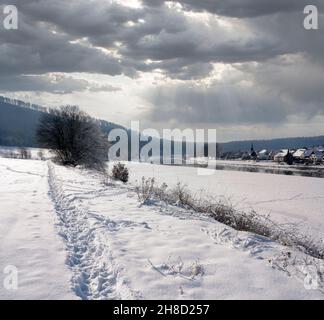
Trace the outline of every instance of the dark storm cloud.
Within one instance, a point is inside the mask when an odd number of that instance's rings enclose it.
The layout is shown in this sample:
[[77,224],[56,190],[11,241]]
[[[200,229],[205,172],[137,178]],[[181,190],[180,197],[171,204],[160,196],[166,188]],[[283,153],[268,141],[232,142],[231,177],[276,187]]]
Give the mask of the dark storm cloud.
[[[100,0],[28,0],[15,0],[19,13],[19,30],[14,32],[0,30],[0,87],[10,89],[42,88],[46,91],[55,91],[59,85],[54,86],[45,75],[51,72],[80,72],[113,75],[124,74],[133,78],[143,73],[157,70],[167,77],[181,81],[168,86],[162,86],[152,91],[149,99],[154,105],[149,119],[186,121],[190,123],[197,121],[203,122],[234,123],[241,121],[245,123],[278,123],[286,120],[295,113],[299,117],[310,118],[322,113],[323,99],[322,77],[324,65],[324,39],[322,29],[324,25],[324,15],[320,14],[320,31],[306,31],[303,27],[303,7],[309,3],[304,0],[228,0],[224,1],[206,0],[179,0],[183,7],[168,7],[164,1],[155,0],[143,1],[143,6],[138,8],[128,7],[120,3]],[[202,84],[190,85],[209,76],[214,70],[214,63],[231,64],[242,76],[241,82],[232,82],[229,77],[208,87]],[[99,90],[71,78],[66,90]],[[40,75],[28,85],[23,85],[21,81],[28,75]],[[324,1],[314,0],[314,4],[323,12]],[[5,77],[18,80],[5,82]],[[210,14],[197,15],[203,11]]]
[[[168,86],[161,86],[151,91],[148,99],[152,105],[152,109],[145,115],[153,121],[160,121],[192,124],[199,123],[211,123],[232,125],[243,124],[251,125],[260,124],[269,124],[274,125],[286,123],[292,119],[301,123],[311,121],[315,116],[324,116],[324,37],[321,31],[306,31],[303,27],[303,10],[294,10],[292,5],[291,10],[276,10],[275,14],[256,13],[254,18],[243,19],[249,29],[255,31],[255,36],[246,41],[230,41],[225,37],[225,42],[216,44],[212,54],[206,56],[201,52],[197,55],[208,61],[231,63],[242,72],[242,82],[233,83],[227,79],[208,87],[201,85],[191,87],[187,84]],[[320,26],[324,25],[324,16],[320,15]],[[203,1],[196,4],[203,5]]]
[[69,76],[59,75],[19,75],[17,76],[0,76],[0,91],[7,92],[13,92],[17,91],[21,92],[28,91],[45,92],[59,94],[66,94],[88,90],[92,92],[98,92],[102,91],[111,92],[119,91],[120,88],[109,85],[99,85],[88,81],[83,79],[77,79]]
[[[292,45],[290,39],[295,38],[288,34],[286,38],[281,36],[277,29],[277,24],[263,24],[262,18],[244,22],[244,29],[237,20],[234,24],[235,30],[228,30],[216,20],[210,19],[206,23],[186,16],[183,11],[171,9],[164,5],[155,7],[150,0],[150,6],[139,8],[130,8],[120,4],[97,0],[91,2],[83,0],[66,2],[62,0],[32,0],[28,1],[16,0],[20,15],[20,28],[16,33],[10,33],[2,30],[0,34],[2,59],[10,62],[2,61],[0,71],[7,73],[20,73],[67,72],[79,71],[114,75],[123,73],[132,76],[136,75],[136,71],[151,71],[159,68],[172,78],[193,79],[206,76],[211,68],[211,63],[216,62],[232,63],[250,61],[260,61],[293,51],[304,51],[303,41],[299,41]],[[240,7],[238,1],[203,1],[187,2],[203,8],[207,5],[235,7],[245,10],[251,6],[257,11],[261,8],[270,6],[276,13],[281,8],[278,2],[263,2],[265,1],[245,1]],[[290,23],[293,29],[301,28],[303,16],[301,9]],[[279,24],[283,26],[287,22],[281,20]],[[290,3],[291,12],[296,7]],[[312,43],[312,37],[308,37],[308,43]],[[118,58],[111,53],[118,52]],[[304,38],[303,30],[299,30]],[[145,62],[151,60],[150,65]],[[101,52],[100,48],[107,49]]]
[[225,124],[248,124],[268,122],[275,123],[283,121],[285,117],[285,111],[280,103],[280,101],[272,96],[265,96],[263,92],[253,91],[235,86],[226,85],[222,85],[209,88],[199,87],[189,87],[186,85],[181,85],[174,87],[162,87],[156,90],[151,94],[150,98],[153,108],[149,111],[148,118],[153,121],[160,121],[164,122],[175,121],[192,125],[196,123]]
[[[302,27],[302,12],[304,1],[268,1],[263,0],[197,1],[179,1],[196,9],[207,9],[211,12],[232,12],[231,16],[240,17],[254,9],[256,17],[264,14],[278,13],[283,14],[280,18],[272,16],[245,21],[243,30],[239,23],[235,23],[236,30],[229,31],[221,24],[211,18],[207,23],[186,16],[183,11],[168,8],[163,1],[147,1],[143,8],[130,8],[120,4],[97,0],[91,2],[83,0],[66,2],[62,0],[16,0],[20,15],[20,28],[15,34],[1,31],[0,37],[2,54],[13,54],[7,65],[4,60],[0,66],[0,70],[7,73],[28,72],[40,73],[54,71],[71,72],[75,71],[101,73],[113,75],[124,73],[133,76],[139,71],[163,70],[169,77],[185,79],[188,70],[188,79],[204,77],[211,68],[210,63],[217,62],[229,63],[251,61],[262,61],[282,54],[307,50],[303,44],[312,45],[313,40],[308,36],[306,41],[300,41],[292,43],[291,39],[295,39],[294,30],[305,37]],[[286,29],[285,24],[289,24],[293,30],[292,34],[277,29],[279,25]],[[23,53],[27,63],[21,63]],[[289,16],[289,12],[298,12],[293,16]],[[118,52],[117,58],[110,52]],[[146,64],[146,60],[152,60],[152,64]],[[103,52],[99,48],[109,49]],[[293,20],[286,21],[287,16]],[[281,21],[273,23],[273,19]]]
[[19,9],[31,20],[36,21],[41,21],[50,24],[57,29],[62,30],[67,34],[79,37],[97,37],[116,34],[119,30],[123,29],[123,25],[129,21],[137,21],[142,15],[140,10],[105,1],[90,1],[80,0],[76,1],[50,0],[30,0],[32,1],[17,0]]
[[110,54],[81,42],[80,39],[68,33],[56,32],[57,26],[34,17],[31,13],[35,6],[35,11],[39,10],[37,4],[49,7],[55,4],[62,10],[69,5],[61,1],[16,1],[19,12],[19,29],[14,31],[8,31],[0,28],[0,70],[1,74],[13,75],[22,74],[42,74],[48,72],[79,72],[102,73],[112,75],[117,75],[123,73],[123,69],[119,61]]
[[[310,3],[304,0],[231,0],[223,0],[219,1],[213,0],[170,0],[171,2],[180,3],[188,10],[192,10],[200,12],[205,11],[224,16],[243,18],[250,17],[254,17],[279,13],[296,12],[303,11],[304,6]],[[158,7],[164,4],[166,0],[143,0],[143,3],[148,6]],[[324,8],[324,3],[320,0],[313,0],[310,4],[317,5],[322,11]]]
[[294,110],[296,114],[303,113],[313,116],[319,113],[324,113],[324,79],[323,66],[319,62],[309,61],[306,56],[300,55],[295,56],[287,56],[274,59],[262,64],[254,65],[248,63],[239,67],[240,71],[254,83],[256,87],[260,87],[277,94],[281,100],[291,102],[294,106]]
[[64,78],[56,79],[56,81],[51,77],[43,75],[41,76],[28,76],[20,75],[18,76],[0,77],[0,91],[35,91],[55,93],[71,93],[75,91],[79,91],[83,90],[87,88],[88,82],[84,80],[81,80],[69,78]]
[[324,75],[322,66],[311,63],[303,55],[293,56],[275,58],[263,64],[248,63],[242,64],[229,76],[208,86],[204,85],[194,85],[182,84],[170,86],[161,86],[152,90],[146,98],[152,103],[152,108],[146,115],[151,121],[162,121],[166,122],[175,121],[192,125],[196,123],[209,123],[230,125],[234,124],[273,124],[287,123],[292,116],[299,120],[308,121],[317,116],[324,116]]

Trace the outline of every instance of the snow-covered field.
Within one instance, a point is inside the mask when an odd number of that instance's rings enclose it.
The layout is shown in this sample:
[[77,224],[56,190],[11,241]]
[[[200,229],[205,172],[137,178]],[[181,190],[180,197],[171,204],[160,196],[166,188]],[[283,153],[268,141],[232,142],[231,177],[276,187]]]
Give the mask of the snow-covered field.
[[[1,201],[0,220],[0,270],[9,265],[15,265],[19,272],[19,288],[13,291],[0,287],[0,298],[19,299],[64,299],[71,298],[94,299],[314,299],[323,299],[322,282],[313,266],[323,267],[323,263],[263,238],[249,233],[237,232],[213,220],[188,213],[175,207],[139,205],[136,193],[126,185],[117,184],[104,185],[99,177],[83,170],[61,167],[45,161],[0,159],[0,197]],[[301,179],[288,182],[296,189],[280,193],[281,181],[275,179],[269,187],[267,176],[253,177],[247,173],[221,172],[214,177],[198,177],[195,168],[181,168],[140,164],[129,164],[132,182],[142,176],[156,176],[159,180],[172,184],[180,180],[189,184],[192,190],[204,189],[226,197],[232,194],[233,200],[245,202],[240,206],[260,205],[257,209],[279,208],[278,202],[284,205],[282,211],[277,213],[283,216],[291,210],[283,204],[292,201],[291,194],[298,200],[302,210],[295,206],[293,218],[306,219],[313,226],[323,230],[319,224],[322,215],[315,210],[324,203],[320,193],[323,188],[323,180],[317,179],[311,191],[307,189],[312,183],[299,177],[282,177]],[[312,204],[312,211],[307,210],[307,204]],[[259,190],[261,182],[265,190]],[[317,206],[315,199],[322,202]],[[272,201],[274,206],[265,204]],[[299,185],[299,194],[295,195]]]
[[214,175],[209,176],[197,175],[197,168],[187,167],[172,167],[142,163],[128,163],[131,172],[130,176],[132,183],[141,180],[142,176],[149,177],[155,177],[160,184],[164,182],[171,186],[179,182],[187,184],[189,189],[199,194],[202,189],[207,194],[222,199],[226,202],[230,202],[236,209],[249,210],[253,209],[260,214],[268,215],[281,222],[288,222],[299,223],[301,228],[314,230],[323,236],[324,232],[324,179],[316,178],[256,173],[220,170],[216,170]]
[[[0,299],[66,299],[75,297],[69,285],[71,273],[65,263],[65,249],[55,227],[55,210],[48,195],[48,173],[46,161],[4,159],[0,158],[0,272]],[[15,266],[18,270],[18,290],[7,290],[2,287],[5,276],[3,270],[10,265]]]

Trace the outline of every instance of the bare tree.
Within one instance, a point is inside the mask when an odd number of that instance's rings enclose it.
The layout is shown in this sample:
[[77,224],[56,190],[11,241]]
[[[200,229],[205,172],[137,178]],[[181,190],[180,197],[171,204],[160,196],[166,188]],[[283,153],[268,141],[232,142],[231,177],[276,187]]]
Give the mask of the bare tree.
[[71,166],[83,165],[89,168],[101,171],[105,170],[105,163],[108,153],[108,143],[101,131],[99,125],[95,120],[75,106],[64,106],[58,109],[52,109],[41,117],[37,133],[37,139],[41,147],[47,148],[52,150],[56,156],[57,160],[64,165],[73,165]]
[[31,152],[25,148],[24,149],[23,147],[19,149],[19,155],[20,159],[31,159]]
[[45,161],[45,157],[44,154],[42,150],[39,150],[37,153],[37,155],[38,159],[43,161],[44,159]]

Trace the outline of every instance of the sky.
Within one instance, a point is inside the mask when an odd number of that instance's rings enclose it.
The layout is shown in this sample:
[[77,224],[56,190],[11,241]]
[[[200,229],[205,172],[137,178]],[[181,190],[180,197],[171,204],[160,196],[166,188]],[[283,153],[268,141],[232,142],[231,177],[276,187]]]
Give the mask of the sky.
[[[129,127],[132,120],[139,120],[143,128],[217,129],[218,141],[324,135],[324,2],[320,0],[182,0],[175,1],[151,0],[27,0],[0,0],[0,5],[16,4],[19,14],[18,30],[5,30],[0,23],[0,94],[30,102],[53,107],[69,104],[76,105],[93,116]],[[316,5],[319,11],[319,30],[306,30],[303,25],[305,16],[303,10],[307,4]],[[0,9],[0,20],[6,17]]]

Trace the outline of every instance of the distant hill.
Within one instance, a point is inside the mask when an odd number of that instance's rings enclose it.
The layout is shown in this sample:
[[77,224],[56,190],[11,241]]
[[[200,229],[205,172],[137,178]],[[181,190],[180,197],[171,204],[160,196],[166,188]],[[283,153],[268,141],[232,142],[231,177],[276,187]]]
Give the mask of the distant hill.
[[[39,119],[43,113],[48,111],[48,109],[34,104],[25,103],[25,102],[11,99],[0,96],[0,145],[7,146],[14,146],[37,147],[37,143],[35,134]],[[222,145],[222,152],[234,151],[234,152],[251,150],[250,149],[252,142],[256,150],[265,149],[274,150],[292,148],[296,148],[311,147],[320,145],[324,145],[324,136],[319,136],[317,137],[310,137],[288,138],[265,140],[257,140],[235,141],[220,144]],[[102,131],[107,134],[114,128],[123,128],[122,126],[103,120],[99,120]],[[129,129],[127,134],[130,134]],[[142,145],[146,143],[141,143]]]
[[[48,109],[37,105],[26,103],[22,101],[5,98],[0,96],[0,145],[5,146],[12,146],[37,147],[37,143],[35,135],[39,120],[43,113],[48,111]],[[115,128],[123,128],[116,124],[102,120],[99,120],[101,128],[104,133],[108,133]]]
[[253,144],[255,150],[267,149],[269,150],[290,149],[294,148],[294,149],[307,147],[307,148],[315,146],[324,145],[324,136],[317,136],[315,137],[305,137],[289,138],[285,138],[266,140],[257,140],[235,141],[229,142],[221,144],[222,146],[222,151],[225,152],[233,151],[234,152],[243,151],[241,152],[249,151],[251,147],[251,144]]
[[31,108],[25,104],[21,104],[16,101],[10,100],[4,97],[0,97],[0,145],[9,146],[23,146],[34,147],[36,146],[35,131],[40,117],[43,111]]

